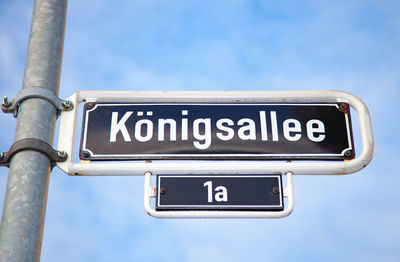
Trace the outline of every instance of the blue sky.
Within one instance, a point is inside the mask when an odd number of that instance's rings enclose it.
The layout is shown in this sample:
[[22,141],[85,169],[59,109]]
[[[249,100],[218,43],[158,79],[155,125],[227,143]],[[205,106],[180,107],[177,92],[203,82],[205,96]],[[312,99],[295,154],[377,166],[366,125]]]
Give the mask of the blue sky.
[[[77,90],[213,90],[225,91],[238,90],[343,90],[360,97],[369,107],[373,122],[376,147],[374,158],[369,166],[356,174],[345,176],[295,176],[295,210],[289,217],[276,220],[162,220],[147,216],[143,207],[143,177],[69,177],[56,167],[51,174],[41,261],[276,261],[399,261],[400,224],[400,192],[397,188],[400,183],[397,165],[399,154],[400,54],[400,2],[387,0],[367,1],[244,1],[239,0],[223,1],[138,1],[70,0],[68,6],[60,96],[64,99]],[[30,25],[33,1],[0,0],[0,88],[2,96],[14,97],[21,86]],[[0,150],[6,151],[12,143],[15,121],[11,115],[0,114],[1,125]],[[0,170],[0,207],[3,203],[8,170],[2,166]]]

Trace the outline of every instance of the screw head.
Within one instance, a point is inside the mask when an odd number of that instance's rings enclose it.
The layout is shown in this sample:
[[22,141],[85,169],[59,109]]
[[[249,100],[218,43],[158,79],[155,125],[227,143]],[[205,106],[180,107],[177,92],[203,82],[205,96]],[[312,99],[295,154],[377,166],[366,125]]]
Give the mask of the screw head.
[[82,150],[82,155],[85,157],[90,157],[90,155],[89,151],[85,150],[83,152]]
[[274,187],[272,190],[273,194],[278,194],[279,192],[279,188],[278,187]]
[[60,158],[64,159],[67,158],[67,153],[64,151],[58,151],[57,154]]
[[348,151],[345,151],[344,155],[347,157],[350,157],[352,155],[352,151],[350,150],[346,150]]
[[66,100],[64,101],[62,101],[61,106],[62,106],[64,110],[71,110],[73,108],[73,104],[72,101]]
[[87,108],[93,108],[94,104],[92,103],[88,103],[87,106]]
[[2,103],[3,107],[6,107],[7,108],[11,106],[11,103],[9,101],[7,96],[4,96],[3,99]]
[[167,193],[167,189],[165,187],[161,187],[160,190],[161,195],[162,194],[166,194]]
[[349,109],[349,108],[348,104],[344,103],[342,103],[339,105],[339,109],[341,112],[345,112],[346,113]]

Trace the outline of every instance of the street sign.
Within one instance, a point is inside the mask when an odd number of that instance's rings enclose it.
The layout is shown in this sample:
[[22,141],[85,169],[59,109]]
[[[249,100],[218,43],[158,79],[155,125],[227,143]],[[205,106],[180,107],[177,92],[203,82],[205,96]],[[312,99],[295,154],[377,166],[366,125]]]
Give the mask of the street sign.
[[282,179],[280,175],[269,175],[213,176],[189,175],[185,176],[161,175],[157,175],[157,189],[156,210],[160,211],[173,210],[233,210],[237,211],[241,210],[256,211],[281,211],[284,209],[282,187]]
[[[222,92],[198,91],[194,92],[134,91],[78,91],[66,99],[74,105],[71,110],[61,112],[60,130],[57,150],[66,154],[68,158],[63,162],[57,162],[57,166],[67,174],[75,176],[144,176],[144,208],[149,215],[160,218],[276,218],[288,216],[294,210],[293,175],[340,175],[356,173],[368,165],[374,154],[374,142],[371,118],[365,103],[355,96],[342,91],[316,90],[312,91],[268,91]],[[261,192],[265,191],[256,186],[263,183],[248,184],[244,190],[240,175],[247,181],[252,176],[264,176],[263,173],[286,176],[285,187],[272,185],[272,193],[279,191],[273,200],[284,198],[284,202],[254,203],[255,199],[271,200],[270,196],[248,196],[252,191]],[[174,191],[182,193],[182,189],[174,189],[169,181],[161,179],[158,190],[152,186],[152,175],[175,176],[185,180],[188,175],[208,179],[187,184],[184,188],[193,188],[181,199],[172,196]],[[360,148],[355,156],[349,107],[357,114]],[[77,130],[82,127],[79,155],[81,159],[90,161],[75,161]],[[133,161],[125,162],[117,160],[153,160],[175,159],[180,160],[232,160],[228,161]],[[78,113],[83,103],[83,123],[79,125]],[[203,200],[193,202],[193,197],[202,194]],[[228,176],[228,181],[216,180],[219,176]],[[199,209],[184,209],[191,205]],[[271,192],[272,181],[268,187],[267,192]],[[157,197],[157,191],[159,195],[155,205],[152,200]],[[194,193],[194,187],[202,192]],[[272,159],[285,161],[263,161]]]
[[345,103],[222,103],[218,104],[214,103],[86,103],[84,107],[84,117],[81,143],[80,158],[88,160],[122,160],[153,159],[210,159],[239,160],[272,159],[333,160],[354,159],[354,152],[349,105]]

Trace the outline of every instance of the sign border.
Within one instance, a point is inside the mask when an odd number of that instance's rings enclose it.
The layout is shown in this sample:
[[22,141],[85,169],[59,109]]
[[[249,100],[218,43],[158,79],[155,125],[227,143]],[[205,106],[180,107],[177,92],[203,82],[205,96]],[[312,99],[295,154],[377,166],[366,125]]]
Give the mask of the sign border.
[[[280,211],[284,209],[283,190],[282,175],[273,174],[257,175],[248,175],[244,174],[240,175],[168,175],[160,174],[156,176],[157,180],[156,185],[157,190],[156,203],[156,210],[159,211],[187,210],[209,210],[236,211],[245,211],[243,210],[252,211],[250,210],[259,211]],[[160,180],[162,177],[183,178],[216,178],[220,177],[227,178],[251,178],[274,177],[278,178],[278,182],[280,190],[280,204],[278,205],[219,205],[160,205]],[[161,209],[158,208],[161,206]]]
[[[98,107],[103,106],[124,106],[147,105],[151,106],[164,105],[223,105],[232,106],[236,105],[273,106],[331,106],[336,107],[339,111],[339,106],[340,102],[336,103],[252,103],[206,103],[154,103],[150,102],[136,103],[110,103],[102,102],[100,103],[92,103],[95,105],[90,109],[85,109],[82,126],[80,149],[80,158],[86,160],[100,161],[137,160],[228,160],[226,161],[233,160],[328,160],[339,161],[345,159],[354,159],[354,140],[352,132],[350,110],[344,113],[345,117],[345,122],[347,134],[347,142],[349,147],[345,149],[339,154],[317,154],[313,153],[293,154],[208,154],[123,154],[94,154],[90,149],[86,148],[87,133],[87,129],[89,118],[89,113],[93,111]],[[83,150],[89,152],[90,156],[88,157],[82,154]],[[345,153],[349,150],[352,152],[350,156],[346,156]]]

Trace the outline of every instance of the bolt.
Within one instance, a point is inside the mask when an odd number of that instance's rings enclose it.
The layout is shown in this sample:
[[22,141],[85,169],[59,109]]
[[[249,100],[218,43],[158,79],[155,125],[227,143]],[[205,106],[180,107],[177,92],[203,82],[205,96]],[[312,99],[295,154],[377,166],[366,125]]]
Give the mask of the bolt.
[[339,110],[343,112],[347,112],[349,107],[348,108],[348,104],[344,103],[341,103],[339,106]]
[[273,194],[278,194],[279,192],[279,188],[278,187],[274,187],[272,190]]
[[64,151],[58,151],[57,154],[61,159],[63,159],[67,158],[67,153]]
[[161,187],[160,190],[161,195],[162,194],[166,194],[167,190],[165,187]]
[[67,101],[63,101],[62,100],[61,105],[63,108],[63,109],[67,111],[67,110],[71,110],[73,108],[73,104],[72,101],[66,100]]
[[87,106],[88,109],[92,108],[94,105],[93,103],[88,103]]
[[348,151],[344,151],[346,152],[344,153],[346,157],[350,157],[352,155],[352,151],[350,150],[346,150]]
[[90,155],[89,151],[85,150],[83,151],[82,152],[83,156],[86,157],[90,157]]
[[3,99],[2,105],[7,108],[11,106],[11,103],[9,101],[7,96],[4,96]]

